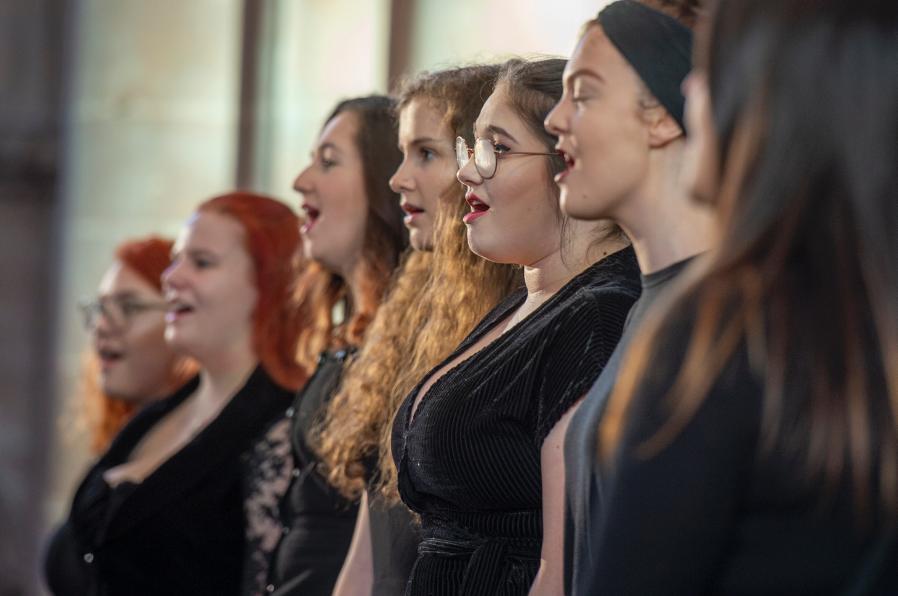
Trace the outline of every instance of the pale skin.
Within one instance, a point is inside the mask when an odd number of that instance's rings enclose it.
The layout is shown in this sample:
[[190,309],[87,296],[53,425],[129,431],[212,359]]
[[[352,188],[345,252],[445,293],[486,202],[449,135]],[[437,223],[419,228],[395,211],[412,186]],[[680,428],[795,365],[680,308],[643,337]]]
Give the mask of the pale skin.
[[[435,105],[420,99],[414,99],[400,112],[398,138],[403,160],[390,181],[391,188],[401,195],[402,204],[409,203],[423,209],[405,222],[410,232],[411,245],[416,250],[432,250],[433,222],[441,193],[451,184],[457,184],[455,177],[456,171],[452,131],[444,121],[444,114]],[[363,492],[351,545],[333,592],[333,596],[370,596],[373,584],[373,562],[367,494]]]
[[[643,274],[653,273],[704,251],[712,245],[713,214],[709,209],[692,201],[681,177],[684,158],[683,134],[677,123],[657,102],[645,101],[645,90],[634,71],[597,26],[591,26],[580,41],[565,69],[563,97],[545,120],[546,129],[560,138],[556,147],[575,162],[561,178],[563,210],[582,220],[611,219],[624,229],[631,241]],[[566,413],[547,439],[554,448],[543,451],[544,510],[545,533],[541,566],[529,596],[563,595],[564,537],[563,532],[565,479],[563,445],[564,435],[579,402]]]
[[646,97],[645,88],[632,68],[614,47],[598,26],[591,26],[578,44],[566,68],[564,93],[560,101],[546,119],[546,129],[559,137],[558,148],[576,160],[560,183],[563,209],[575,218],[587,220],[609,218],[622,227],[630,238],[643,274],[649,274],[706,250],[712,243],[713,211],[691,199],[690,182],[683,179],[685,139],[679,125],[655,99]]
[[[127,461],[106,471],[103,477],[111,487],[123,482],[140,483],[178,452],[211,422],[245,383],[259,361],[251,348],[252,326],[251,315],[257,295],[251,281],[252,262],[245,249],[242,229],[236,221],[217,214],[199,214],[194,216],[182,232],[174,248],[173,262],[162,278],[167,301],[171,304],[189,304],[193,309],[191,313],[176,318],[170,311],[166,318],[166,338],[175,348],[192,356],[201,365],[200,382],[196,391],[149,431],[131,453]],[[217,333],[216,329],[226,327],[228,332]]]
[[[360,293],[358,265],[362,251],[367,199],[364,188],[362,159],[354,140],[358,131],[359,121],[355,114],[345,113],[336,117],[324,127],[312,155],[312,163],[298,175],[293,187],[303,196],[302,204],[312,204],[324,215],[335,214],[329,221],[323,215],[314,230],[303,229],[304,248],[307,257],[316,260],[329,269],[341,275],[347,284],[350,305]],[[370,540],[362,531],[367,529],[367,508],[364,501],[360,508],[351,545],[333,593],[342,595],[369,594],[373,579]]]
[[[538,158],[509,156],[501,160],[496,175],[490,180],[481,179],[471,159],[458,173],[458,177],[477,197],[490,205],[489,212],[469,225],[469,242],[474,250],[486,258],[501,254],[503,262],[513,262],[523,266],[527,295],[522,305],[464,352],[435,373],[421,389],[414,405],[413,416],[424,395],[442,375],[463,360],[471,357],[522,321],[579,273],[598,260],[625,247],[626,240],[612,238],[599,245],[592,244],[603,224],[568,220],[569,240],[562,251],[562,226],[553,213],[554,190],[542,163],[525,163]],[[554,513],[561,509],[563,496],[563,459],[561,449],[566,421],[566,415],[550,432],[541,448],[544,526],[540,571],[531,589],[531,594],[561,594],[563,585],[561,554],[563,543],[562,519]],[[509,105],[504,88],[501,84],[486,102],[475,126],[475,137],[490,138],[495,146],[507,147],[510,151],[542,151],[546,150]],[[507,230],[508,237],[499,234],[501,229]],[[480,234],[490,234],[490,239],[483,239]],[[519,238],[528,238],[529,242],[519,242]],[[542,238],[543,242],[533,242],[533,238]]]

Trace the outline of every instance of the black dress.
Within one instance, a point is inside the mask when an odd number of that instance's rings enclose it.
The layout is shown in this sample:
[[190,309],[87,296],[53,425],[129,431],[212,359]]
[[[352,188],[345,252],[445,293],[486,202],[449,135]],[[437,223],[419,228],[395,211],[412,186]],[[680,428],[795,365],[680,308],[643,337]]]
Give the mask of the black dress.
[[623,355],[647,314],[692,259],[687,259],[642,277],[642,294],[630,312],[622,338],[604,369],[571,418],[565,439],[565,523],[564,530],[565,552],[565,593],[577,596],[591,596],[589,581],[594,560],[602,502],[602,480],[597,463],[597,435],[599,422],[615,385]]
[[[759,450],[764,382],[750,362],[744,343],[726,363],[706,397],[686,425],[652,458],[636,452],[670,417],[669,388],[679,372],[691,333],[694,313],[680,311],[657,340],[657,354],[631,401],[621,441],[607,471],[605,503],[590,582],[583,594],[678,596],[809,596],[898,595],[898,543],[881,518],[870,510],[865,520],[858,516],[847,474],[826,499],[821,481],[806,474],[807,453],[796,445],[791,432],[779,437],[769,450]],[[791,379],[782,401],[784,429],[801,429],[809,420],[804,405],[814,380]],[[885,391],[883,386],[872,385],[872,391]]]
[[244,497],[247,454],[254,442],[290,404],[291,392],[276,385],[260,366],[213,421],[139,484],[124,482],[113,488],[104,481],[103,472],[124,462],[147,432],[198,388],[198,378],[191,381],[172,396],[145,408],[121,430],[109,449],[91,469],[75,494],[70,516],[49,544],[45,565],[48,586],[56,596],[118,596],[199,595],[222,596],[239,594],[245,543]]
[[[569,407],[581,397],[603,368],[618,341],[627,315],[639,292],[638,269],[632,249],[628,248],[608,257],[577,276],[520,323],[447,372],[424,395],[411,422],[409,417],[418,392],[433,371],[413,390],[399,410],[393,429],[393,452],[397,464],[400,496],[421,518],[423,539],[406,593],[412,595],[526,595],[538,569],[542,536],[542,494],[541,449],[544,439]],[[523,290],[511,295],[493,310],[436,370],[450,362],[518,308],[527,295]]]
[[345,499],[325,479],[319,472],[320,459],[309,446],[308,438],[321,422],[327,404],[337,390],[348,353],[345,349],[321,355],[316,371],[305,387],[297,394],[290,413],[293,418],[291,437],[294,467],[290,484],[280,505],[280,515],[283,526],[282,537],[273,554],[265,592],[282,596],[330,596],[350,545],[358,509],[358,505]]

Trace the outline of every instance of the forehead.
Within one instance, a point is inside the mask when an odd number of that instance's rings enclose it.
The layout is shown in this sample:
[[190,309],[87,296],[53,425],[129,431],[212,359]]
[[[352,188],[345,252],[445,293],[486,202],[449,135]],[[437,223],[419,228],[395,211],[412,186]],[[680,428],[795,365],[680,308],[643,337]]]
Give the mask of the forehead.
[[442,112],[437,107],[434,102],[421,98],[414,98],[401,111],[399,115],[399,136],[401,142],[409,142],[421,137],[440,138],[451,138],[451,132]]
[[501,82],[496,87],[483,106],[475,124],[475,134],[482,137],[488,134],[488,127],[492,126],[502,128],[514,136],[517,141],[522,142],[526,139],[531,140],[537,140],[523,120],[518,114],[512,105],[508,91],[507,83]]
[[326,144],[333,144],[340,150],[346,152],[352,152],[355,148],[355,140],[359,127],[359,117],[355,112],[349,111],[344,111],[328,121],[322,130],[318,140],[319,147]]
[[109,295],[125,293],[146,293],[159,294],[156,288],[141,276],[133,269],[117,259],[106,271],[103,276],[99,285],[99,291],[100,295]]
[[225,253],[235,248],[243,248],[244,232],[242,226],[233,218],[219,213],[211,212],[198,212],[191,217],[182,229],[175,244],[175,250],[179,251],[188,248],[194,248],[212,251],[219,253]]
[[575,73],[585,73],[600,77],[606,81],[616,84],[623,84],[628,81],[632,83],[638,82],[636,73],[610,40],[599,25],[590,25],[577,44],[571,57],[566,66],[565,73],[566,78]]

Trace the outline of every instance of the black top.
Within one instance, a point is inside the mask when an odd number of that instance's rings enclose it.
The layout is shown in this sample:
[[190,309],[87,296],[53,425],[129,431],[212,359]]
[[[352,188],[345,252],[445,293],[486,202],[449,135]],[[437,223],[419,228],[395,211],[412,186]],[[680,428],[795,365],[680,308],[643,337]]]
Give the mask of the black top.
[[[825,500],[820,481],[807,478],[805,454],[785,446],[792,441],[788,435],[763,454],[758,449],[764,383],[750,366],[744,344],[727,362],[704,400],[686,426],[653,458],[634,452],[668,420],[670,410],[666,395],[680,368],[692,329],[693,313],[681,311],[655,343],[661,358],[654,358],[651,372],[642,378],[631,403],[622,438],[608,472],[603,519],[587,593],[617,595],[784,595],[898,595],[898,554],[894,537],[878,534],[885,527],[875,515],[864,523],[855,516],[848,478]],[[813,383],[789,385],[783,399],[786,428],[799,428],[808,420],[802,406]]]
[[392,505],[385,502],[369,490],[368,495],[368,511],[372,551],[373,583],[371,596],[395,596],[403,594],[417,556],[417,548],[421,538],[419,526],[413,515],[403,503]]
[[151,428],[197,390],[198,377],[168,398],[147,407],[125,426],[99,461],[93,466],[75,494],[70,515],[49,546],[45,565],[48,585],[56,596],[226,595],[239,593],[245,544],[244,495],[245,455],[254,441],[288,406],[292,393],[280,387],[259,367],[216,417],[189,442],[138,484],[124,482],[111,489],[103,477],[104,471],[126,462],[130,453]]
[[[402,500],[421,516],[423,539],[407,593],[414,595],[527,594],[538,568],[542,535],[542,487],[540,450],[542,443],[564,412],[586,392],[609,358],[620,336],[626,316],[638,294],[638,269],[633,250],[628,248],[608,257],[577,276],[521,322],[470,357],[447,371],[424,395],[411,422],[410,413],[421,386],[432,376],[432,370],[406,399],[398,412],[393,430],[393,453],[397,460],[399,489]],[[524,302],[526,290],[519,290],[497,306],[435,371],[456,358],[496,325],[508,318]]]
[[297,395],[291,413],[295,412],[291,433],[294,465],[290,486],[281,502],[280,510],[283,532],[273,556],[266,593],[274,593],[280,596],[330,596],[350,545],[358,507],[341,496],[319,472],[320,457],[309,447],[308,438],[321,422],[326,410],[326,406],[338,387],[348,352],[341,350],[331,353],[322,353],[314,374],[307,384]]
[[596,462],[598,425],[607,402],[615,385],[623,353],[638,330],[645,316],[657,299],[692,259],[687,259],[648,275],[642,276],[642,293],[629,315],[622,338],[604,369],[571,418],[565,439],[565,593],[589,596],[593,593],[584,589],[582,575],[588,575],[595,558],[595,541],[597,537],[600,508],[602,504],[601,478]]

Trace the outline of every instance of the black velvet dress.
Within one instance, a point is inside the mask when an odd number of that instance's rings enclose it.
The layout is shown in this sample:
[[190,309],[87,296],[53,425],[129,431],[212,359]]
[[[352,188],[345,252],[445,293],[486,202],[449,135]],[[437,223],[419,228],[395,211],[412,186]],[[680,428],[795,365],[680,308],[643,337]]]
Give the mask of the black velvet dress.
[[111,488],[102,476],[107,470],[123,463],[148,431],[196,390],[199,379],[194,379],[169,398],[147,407],[125,426],[107,451],[91,469],[75,494],[69,518],[53,537],[46,553],[45,570],[48,587],[57,596],[201,596],[239,595],[246,543],[244,506],[246,493],[247,457],[257,439],[289,406],[292,392],[276,385],[260,366],[217,416],[181,449],[138,484],[125,482]]
[[[470,357],[446,372],[422,398],[413,419],[409,417],[418,392],[432,372],[413,390],[399,410],[393,430],[393,451],[398,468],[399,491],[404,502],[421,517],[423,538],[406,593],[415,596],[526,595],[538,570],[542,537],[541,448],[544,440],[563,414],[585,393],[607,362],[618,341],[628,312],[639,293],[639,272],[633,251],[628,248],[602,260],[574,278],[527,318]],[[498,305],[436,370],[450,362],[521,305],[526,296],[522,289]]]

